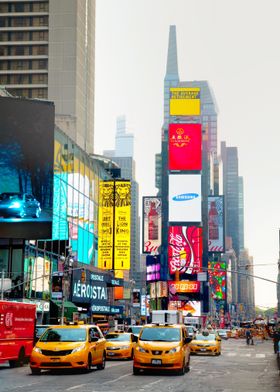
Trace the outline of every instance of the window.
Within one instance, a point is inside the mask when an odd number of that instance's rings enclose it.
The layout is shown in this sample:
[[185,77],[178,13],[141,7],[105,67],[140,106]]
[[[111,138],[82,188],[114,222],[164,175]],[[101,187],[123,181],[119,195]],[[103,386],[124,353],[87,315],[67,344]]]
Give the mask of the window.
[[22,12],[26,11],[24,9],[24,4],[22,3],[18,3],[20,4],[14,4],[14,11],[17,12]]
[[15,49],[15,54],[18,55],[24,55],[24,47],[22,46],[17,46]]
[[2,17],[0,17],[0,27],[5,27],[6,25],[6,18]]
[[16,41],[20,41],[24,40],[24,33],[22,32],[18,32],[14,34],[15,39]]

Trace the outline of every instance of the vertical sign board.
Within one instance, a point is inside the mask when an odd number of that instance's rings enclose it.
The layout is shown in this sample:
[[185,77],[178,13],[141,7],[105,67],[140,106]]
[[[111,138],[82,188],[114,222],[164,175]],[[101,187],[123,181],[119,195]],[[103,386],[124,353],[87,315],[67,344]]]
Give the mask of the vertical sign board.
[[208,252],[219,252],[223,253],[225,251],[224,238],[224,200],[223,196],[208,196]]
[[177,270],[181,274],[192,274],[197,273],[201,271],[202,263],[202,250],[203,246],[202,233],[202,228],[194,226],[170,226],[168,233],[168,255],[169,273],[174,274]]
[[131,230],[131,185],[130,181],[115,181],[115,199],[114,222],[114,269],[121,270],[125,269],[126,270],[130,270],[130,252]]
[[201,175],[183,174],[169,174],[169,222],[201,222],[202,216],[202,208],[201,185]]
[[149,254],[153,252],[157,252],[159,247],[161,244],[162,215],[161,211],[162,207],[161,198],[157,197],[143,197],[143,233],[142,237],[143,239],[143,243],[142,252],[145,254]]
[[200,116],[200,88],[192,87],[174,87],[170,89],[170,116]]
[[113,236],[114,202],[114,181],[100,181],[99,192],[99,204],[98,227],[98,267],[104,269],[112,269],[113,265]]
[[202,137],[201,124],[183,124],[180,123],[176,124],[169,124],[168,151],[168,166],[169,170],[195,170],[200,171],[202,168]]

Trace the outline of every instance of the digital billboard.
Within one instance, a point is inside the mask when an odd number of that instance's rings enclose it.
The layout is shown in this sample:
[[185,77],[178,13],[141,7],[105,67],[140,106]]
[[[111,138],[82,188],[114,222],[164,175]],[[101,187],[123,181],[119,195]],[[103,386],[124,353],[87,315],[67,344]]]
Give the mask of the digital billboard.
[[201,316],[201,302],[199,301],[186,301],[180,300],[178,301],[169,301],[168,306],[168,310],[181,310],[184,316],[198,317]]
[[168,170],[202,170],[202,137],[201,124],[183,124],[169,124],[168,151]]
[[227,267],[225,262],[219,261],[209,261],[208,264],[208,268],[209,284],[212,298],[216,300],[225,300],[226,298],[226,283],[227,273],[226,271]]
[[100,181],[99,190],[99,206],[98,229],[98,267],[104,269],[113,269],[113,240],[114,200],[114,181]]
[[201,175],[172,174],[169,174],[169,222],[201,222],[201,209],[202,205],[201,190]]
[[200,291],[200,282],[196,281],[181,280],[179,281],[168,281],[169,292],[170,290],[174,296],[177,293],[199,293]]
[[208,252],[219,252],[223,253],[225,251],[224,238],[225,237],[224,232],[224,200],[223,196],[208,196]]
[[125,269],[128,270],[130,269],[130,252],[131,230],[131,185],[130,181],[115,181],[115,199],[114,222],[114,269],[121,270]]
[[0,238],[52,239],[53,190],[54,131],[54,106],[53,102],[6,97],[0,97],[0,188]]
[[202,253],[203,245],[202,232],[202,228],[194,226],[169,226],[168,231],[168,259],[169,273],[174,275],[177,270],[181,274],[192,274],[197,273],[201,271],[202,261]]
[[146,261],[146,281],[149,282],[156,281],[160,280],[160,272],[161,268],[160,259],[160,255],[154,255],[156,256],[148,255],[147,254]]
[[159,247],[161,244],[162,215],[161,209],[162,207],[161,198],[157,197],[143,197],[143,236],[142,234],[143,242],[143,248],[142,252],[148,254],[153,252],[157,252]]
[[190,87],[171,87],[170,90],[170,116],[200,116],[200,88]]

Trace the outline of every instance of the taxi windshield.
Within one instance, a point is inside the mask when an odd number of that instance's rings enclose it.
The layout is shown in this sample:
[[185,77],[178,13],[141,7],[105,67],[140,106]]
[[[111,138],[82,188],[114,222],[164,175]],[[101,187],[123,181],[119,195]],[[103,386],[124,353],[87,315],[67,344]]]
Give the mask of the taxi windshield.
[[140,340],[143,341],[162,341],[167,342],[180,341],[180,336],[181,336],[179,328],[165,328],[159,327],[161,328],[144,328],[141,335]]
[[85,341],[86,339],[86,329],[78,328],[49,328],[43,335],[40,340],[40,341],[47,342],[76,342]]
[[205,340],[210,341],[215,340],[215,336],[216,335],[212,334],[207,335],[199,334],[193,339],[200,340]]
[[106,335],[105,339],[108,341],[130,341],[130,336],[132,335],[128,334],[124,333],[125,334],[118,334],[110,333]]

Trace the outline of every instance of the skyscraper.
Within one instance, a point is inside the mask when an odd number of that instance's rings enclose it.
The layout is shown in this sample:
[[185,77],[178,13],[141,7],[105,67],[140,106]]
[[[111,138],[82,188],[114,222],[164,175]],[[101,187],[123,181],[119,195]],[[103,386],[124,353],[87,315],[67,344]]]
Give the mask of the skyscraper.
[[93,153],[94,139],[93,135],[94,97],[94,53],[95,19],[95,0],[47,0],[25,1],[8,0],[0,2],[0,82],[12,95],[35,98],[54,100],[58,125],[83,149],[89,153]]
[[115,146],[115,150],[107,150],[103,151],[103,155],[110,158],[115,162],[116,162],[121,169],[121,176],[122,178],[131,180],[131,255],[131,272],[130,277],[135,280],[137,287],[141,288],[140,257],[140,229],[139,206],[139,186],[135,178],[135,162],[133,158],[134,144],[134,135],[131,133],[127,133],[125,116],[121,116],[117,118],[116,125]]

